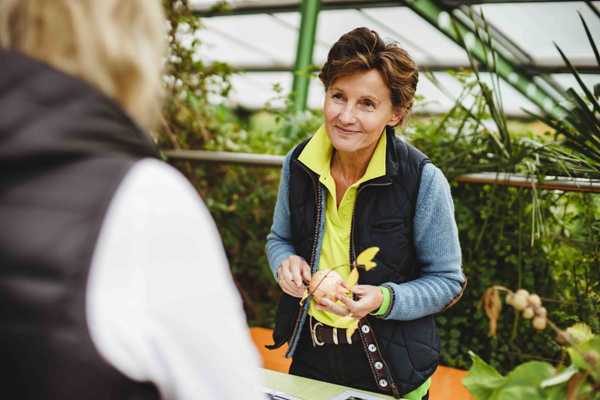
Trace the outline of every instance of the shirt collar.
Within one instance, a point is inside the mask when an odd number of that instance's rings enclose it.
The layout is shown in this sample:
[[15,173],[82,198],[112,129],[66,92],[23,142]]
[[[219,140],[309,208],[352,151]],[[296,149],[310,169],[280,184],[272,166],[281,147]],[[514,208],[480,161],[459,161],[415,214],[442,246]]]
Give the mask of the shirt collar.
[[[325,125],[322,125],[308,142],[298,158],[304,165],[320,176],[329,174],[331,157],[333,153],[333,146],[328,137],[325,129]],[[369,180],[384,176],[386,172],[386,153],[387,143],[385,129],[382,134],[364,175],[356,184],[360,184]]]

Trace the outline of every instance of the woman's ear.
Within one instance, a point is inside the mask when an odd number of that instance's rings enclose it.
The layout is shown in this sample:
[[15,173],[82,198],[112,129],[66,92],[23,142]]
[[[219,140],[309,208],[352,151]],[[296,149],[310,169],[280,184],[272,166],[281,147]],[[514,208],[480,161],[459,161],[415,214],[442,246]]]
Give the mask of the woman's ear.
[[395,112],[392,118],[387,125],[394,127],[401,121],[406,111],[406,108],[401,108],[396,111]]

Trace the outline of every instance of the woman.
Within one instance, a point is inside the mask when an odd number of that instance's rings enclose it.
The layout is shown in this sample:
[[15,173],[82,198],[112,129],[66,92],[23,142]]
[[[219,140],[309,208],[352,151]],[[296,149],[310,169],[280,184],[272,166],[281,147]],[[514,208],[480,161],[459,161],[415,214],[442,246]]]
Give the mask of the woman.
[[[254,387],[258,377],[258,357],[247,328],[240,297],[236,291],[216,227],[198,193],[178,171],[158,159],[153,139],[140,126],[150,128],[160,106],[163,61],[166,54],[165,19],[160,0],[1,0],[0,5],[0,233],[0,368],[3,372],[3,399],[259,399]],[[199,283],[211,282],[199,291]]]
[[[283,292],[279,305],[273,349],[289,342],[287,357],[293,357],[289,373],[306,377],[409,399],[427,399],[431,376],[436,369],[440,348],[439,338],[432,314],[443,310],[458,300],[466,284],[461,265],[461,256],[449,185],[440,170],[434,167],[424,155],[395,136],[394,126],[406,126],[414,100],[418,77],[417,67],[408,54],[396,42],[385,43],[373,30],[358,28],[342,36],[332,47],[319,76],[325,87],[324,125],[309,139],[294,148],[285,159],[272,229],[266,248],[271,268]],[[377,267],[360,273],[359,284],[353,288],[354,299],[338,295],[338,302],[312,299],[301,307],[299,301],[304,291],[304,285],[318,269],[335,268],[346,279],[358,253],[372,246],[381,248],[376,257]],[[361,321],[359,327],[348,341],[345,329],[333,329],[334,322],[345,315]]]

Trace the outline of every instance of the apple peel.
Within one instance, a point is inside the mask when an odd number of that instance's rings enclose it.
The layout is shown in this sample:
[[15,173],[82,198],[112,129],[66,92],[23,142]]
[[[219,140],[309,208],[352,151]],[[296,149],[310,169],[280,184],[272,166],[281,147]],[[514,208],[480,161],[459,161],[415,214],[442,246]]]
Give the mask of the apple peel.
[[379,251],[379,247],[370,247],[361,252],[357,258],[356,265],[360,266],[364,266],[365,270],[368,271],[373,268],[377,266],[376,262],[372,261],[375,256]]

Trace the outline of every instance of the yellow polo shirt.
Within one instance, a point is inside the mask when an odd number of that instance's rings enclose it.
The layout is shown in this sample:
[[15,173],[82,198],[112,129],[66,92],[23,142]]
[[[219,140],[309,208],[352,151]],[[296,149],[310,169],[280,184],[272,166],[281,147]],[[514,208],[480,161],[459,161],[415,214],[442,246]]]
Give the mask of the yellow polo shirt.
[[[323,124],[308,143],[298,158],[303,164],[320,176],[320,181],[328,190],[325,219],[325,229],[320,257],[319,270],[340,267],[336,269],[346,282],[350,271],[349,247],[350,234],[353,210],[358,187],[362,183],[385,175],[386,147],[386,136],[384,131],[379,140],[364,176],[347,189],[338,209],[337,203],[335,182],[331,174],[331,159],[333,152],[333,146],[328,137]],[[315,309],[316,301],[311,299],[309,314],[322,323],[331,326],[341,317],[327,312]],[[412,392],[404,395],[403,399],[414,400],[420,400],[429,390],[431,383],[431,377],[424,384]],[[390,306],[390,296],[389,289],[382,288],[384,299],[380,308],[374,315],[383,315]],[[346,328],[349,324],[339,328]]]
[[[333,152],[333,146],[326,133],[324,125],[316,133],[299,156],[299,160],[305,165],[320,176],[320,181],[328,190],[325,218],[325,229],[320,257],[319,269],[336,269],[346,282],[350,271],[349,259],[350,235],[353,209],[357,190],[360,184],[369,180],[385,175],[386,136],[382,134],[364,176],[348,188],[338,208],[337,203],[335,182],[331,174],[331,159]],[[322,323],[331,326],[341,317],[327,312],[315,309],[316,301],[311,299],[309,314]],[[383,310],[382,315],[389,307],[389,292],[384,288],[384,302],[379,311]],[[350,323],[339,327],[346,328]]]

